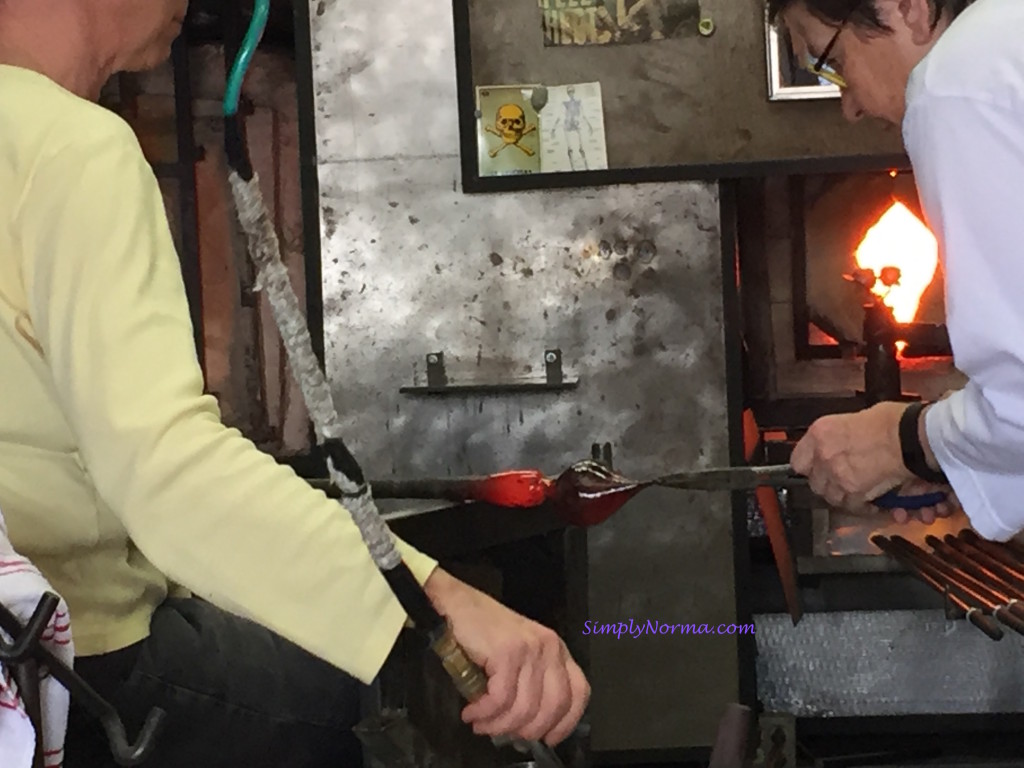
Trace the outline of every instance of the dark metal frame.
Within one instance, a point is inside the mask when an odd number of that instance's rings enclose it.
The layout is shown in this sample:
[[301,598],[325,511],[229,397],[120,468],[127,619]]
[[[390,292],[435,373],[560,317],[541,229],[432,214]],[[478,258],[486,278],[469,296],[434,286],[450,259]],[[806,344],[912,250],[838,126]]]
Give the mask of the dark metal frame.
[[467,193],[501,192],[540,189],[573,188],[612,185],[698,180],[715,182],[754,176],[883,170],[907,164],[906,155],[856,155],[832,157],[813,157],[747,162],[731,162],[611,169],[599,171],[525,174],[481,177],[479,173],[476,127],[476,102],[473,78],[471,46],[470,0],[453,0],[459,132],[463,191]]
[[[302,228],[303,261],[305,277],[305,297],[306,319],[311,338],[313,351],[322,367],[325,363],[323,305],[321,277],[322,261],[319,205],[320,195],[318,174],[312,53],[311,24],[308,0],[292,0],[294,24],[298,135]],[[326,458],[315,438],[313,427],[310,423],[310,452],[279,460],[292,467],[299,475],[309,478],[325,476],[326,470]]]
[[807,278],[806,263],[807,259],[806,234],[806,185],[804,176],[791,176],[788,181],[788,191],[790,207],[791,280],[793,303],[793,327],[795,355],[797,360],[822,359],[837,359],[842,357],[849,345],[811,344],[809,330],[811,322],[809,306],[807,300]]
[[198,225],[196,164],[202,157],[202,151],[195,143],[192,107],[192,96],[188,33],[186,27],[172,46],[172,69],[174,90],[177,157],[174,163],[154,165],[154,172],[157,177],[175,181],[178,198],[181,233],[179,260],[193,327],[196,351],[201,366],[205,369],[205,349]]
[[[738,281],[738,182],[724,181],[719,184],[719,205],[723,291],[724,334],[726,369],[726,398],[728,418],[729,460],[731,467],[745,464],[742,419],[745,406],[743,353],[742,342],[743,323]],[[731,496],[733,531],[734,587],[737,624],[753,623],[750,550],[747,517],[747,494],[735,491]],[[738,702],[756,711],[757,693],[756,666],[756,643],[754,635],[737,635],[738,670]]]
[[806,186],[804,177],[795,175],[788,179],[789,210],[791,255],[791,277],[793,304],[793,327],[795,355],[798,360],[817,359],[833,359],[842,357],[842,347],[837,345],[815,345],[810,342],[809,327],[811,322],[807,296],[807,278],[806,261],[807,257],[806,236]]

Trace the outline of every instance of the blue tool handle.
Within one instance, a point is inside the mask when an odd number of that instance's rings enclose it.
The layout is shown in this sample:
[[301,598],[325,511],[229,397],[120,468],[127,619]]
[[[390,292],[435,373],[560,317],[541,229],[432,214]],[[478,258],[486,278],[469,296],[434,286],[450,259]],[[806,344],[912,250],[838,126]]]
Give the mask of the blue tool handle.
[[897,494],[896,490],[892,490],[875,499],[872,503],[883,509],[898,509],[915,510],[934,506],[946,500],[948,495],[943,491],[939,491],[916,495],[901,496]]

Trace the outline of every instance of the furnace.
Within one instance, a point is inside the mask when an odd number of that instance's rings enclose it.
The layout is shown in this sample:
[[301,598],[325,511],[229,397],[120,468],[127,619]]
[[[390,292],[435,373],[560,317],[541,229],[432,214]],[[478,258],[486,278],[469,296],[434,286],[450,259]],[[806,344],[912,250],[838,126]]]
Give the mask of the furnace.
[[[965,619],[961,591],[942,597],[947,579],[960,579],[978,598],[971,605],[989,608],[1015,598],[1020,582],[1012,568],[994,581],[977,582],[987,554],[961,548],[970,523],[962,513],[930,525],[894,523],[887,515],[859,516],[832,510],[802,489],[779,493],[800,587],[803,614],[795,627],[787,612],[759,513],[752,511],[758,699],[786,737],[840,743],[847,734],[894,730],[907,735],[902,760],[924,759],[942,739],[955,740],[951,733],[974,726],[986,732],[1015,727],[1024,706],[1024,693],[1013,681],[1021,671],[1020,637],[1013,628],[989,616],[977,628]],[[880,400],[934,400],[965,381],[953,365],[945,323],[941,270],[935,240],[922,218],[911,173],[896,170],[785,177],[746,184],[740,210],[740,283],[745,323],[747,400],[760,430],[759,460],[766,463],[785,462],[797,438],[822,414],[859,410]],[[1014,563],[1009,549],[996,554]]]

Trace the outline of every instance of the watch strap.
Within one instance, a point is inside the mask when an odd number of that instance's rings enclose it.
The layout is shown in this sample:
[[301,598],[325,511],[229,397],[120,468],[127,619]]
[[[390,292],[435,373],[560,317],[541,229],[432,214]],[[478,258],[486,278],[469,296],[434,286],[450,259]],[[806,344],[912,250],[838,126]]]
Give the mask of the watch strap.
[[926,405],[922,402],[915,402],[908,406],[901,416],[899,424],[899,437],[903,461],[906,468],[917,477],[928,482],[939,484],[948,484],[948,479],[943,471],[933,469],[928,465],[923,447],[920,440],[919,429],[919,422],[921,414]]

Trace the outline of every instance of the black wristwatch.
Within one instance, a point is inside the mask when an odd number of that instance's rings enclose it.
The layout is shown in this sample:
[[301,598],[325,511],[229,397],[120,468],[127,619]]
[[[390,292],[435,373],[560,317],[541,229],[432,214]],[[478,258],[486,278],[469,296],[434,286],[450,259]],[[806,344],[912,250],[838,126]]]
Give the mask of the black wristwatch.
[[949,483],[948,478],[943,471],[932,469],[927,463],[925,453],[919,437],[919,421],[921,413],[926,406],[924,402],[915,402],[906,408],[900,419],[899,426],[899,434],[902,457],[906,468],[917,477],[928,482],[945,485]]

